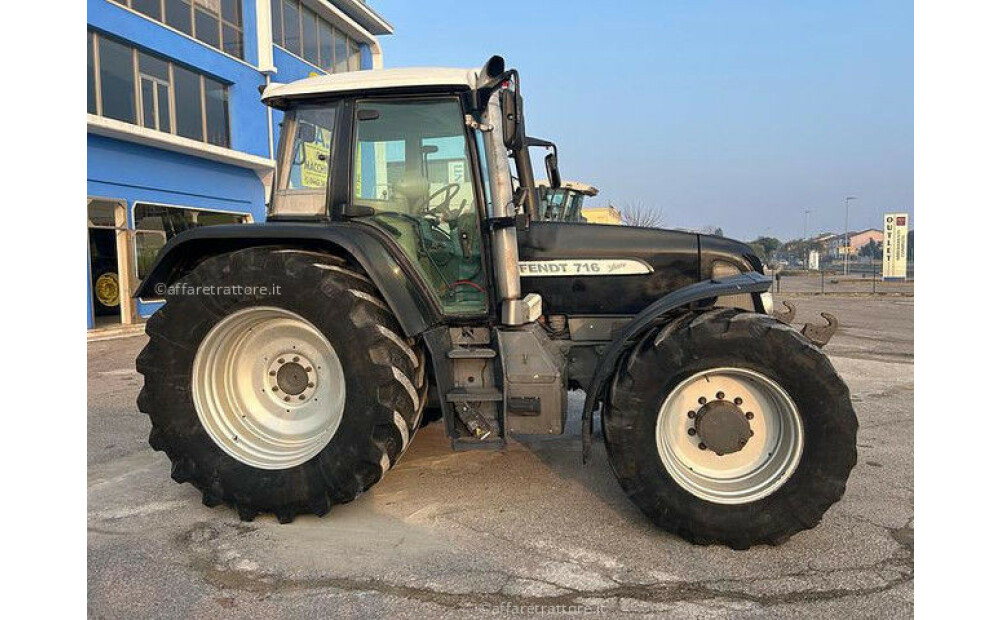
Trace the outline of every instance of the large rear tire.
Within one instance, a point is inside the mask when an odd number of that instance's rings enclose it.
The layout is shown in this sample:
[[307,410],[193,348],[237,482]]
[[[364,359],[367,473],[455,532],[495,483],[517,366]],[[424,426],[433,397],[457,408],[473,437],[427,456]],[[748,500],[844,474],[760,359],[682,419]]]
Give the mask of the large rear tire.
[[659,526],[697,544],[722,543],[741,550],[755,544],[779,544],[798,531],[816,526],[828,508],[842,497],[856,457],[857,422],[848,390],[824,354],[790,327],[768,316],[732,309],[719,309],[685,315],[643,339],[623,362],[612,386],[603,430],[613,470],[627,495]]
[[146,377],[137,406],[151,417],[150,445],[171,458],[173,479],[197,486],[206,505],[224,503],[234,506],[243,520],[252,520],[257,513],[273,512],[283,524],[301,513],[326,514],[333,504],[351,501],[382,478],[399,458],[418,429],[425,390],[423,357],[405,337],[371,280],[337,256],[291,248],[257,247],[209,257],[167,291],[165,304],[146,324],[150,341],[137,359],[137,370]]

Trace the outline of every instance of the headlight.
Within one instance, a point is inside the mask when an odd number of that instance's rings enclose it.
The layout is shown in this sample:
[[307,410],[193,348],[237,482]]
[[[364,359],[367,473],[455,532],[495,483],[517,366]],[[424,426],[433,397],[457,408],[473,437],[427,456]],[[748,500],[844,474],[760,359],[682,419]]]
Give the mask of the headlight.
[[760,294],[763,307],[766,314],[770,315],[773,313],[774,305],[773,297],[770,291],[768,291]]

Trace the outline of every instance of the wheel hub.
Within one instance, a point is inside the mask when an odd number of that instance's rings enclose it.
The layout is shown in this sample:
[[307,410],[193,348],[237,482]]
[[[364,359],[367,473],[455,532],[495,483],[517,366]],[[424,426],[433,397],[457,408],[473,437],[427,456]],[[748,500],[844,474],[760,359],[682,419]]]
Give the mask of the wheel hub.
[[279,307],[255,306],[236,311],[220,320],[204,338],[195,357],[192,374],[192,396],[202,427],[217,445],[235,459],[260,469],[286,469],[304,463],[321,451],[335,434],[342,418],[346,397],[346,383],[339,357],[328,339],[316,326],[301,316]]
[[715,400],[706,404],[697,412],[695,420],[695,431],[707,449],[712,451],[720,456],[737,452],[743,449],[753,434],[751,427],[744,412],[738,406],[731,402],[723,400]]
[[667,474],[684,489],[703,500],[723,504],[741,504],[755,501],[774,492],[788,480],[797,467],[805,443],[802,421],[795,403],[785,389],[762,373],[747,368],[717,367],[694,373],[671,390],[663,402],[658,415],[655,437],[658,452]]

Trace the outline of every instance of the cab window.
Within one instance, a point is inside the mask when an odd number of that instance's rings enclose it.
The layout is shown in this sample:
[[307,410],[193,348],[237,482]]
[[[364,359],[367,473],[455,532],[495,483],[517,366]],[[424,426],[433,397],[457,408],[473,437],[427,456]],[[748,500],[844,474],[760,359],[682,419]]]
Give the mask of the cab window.
[[304,106],[285,113],[282,138],[285,146],[278,172],[278,181],[272,202],[272,215],[321,215],[326,213],[326,200],[331,152],[337,109],[335,105]]
[[355,212],[369,209],[375,213],[365,219],[388,233],[403,250],[435,293],[447,314],[482,314],[486,309],[485,280],[481,254],[479,212],[462,110],[457,99],[392,101],[380,100],[357,102],[353,176]]

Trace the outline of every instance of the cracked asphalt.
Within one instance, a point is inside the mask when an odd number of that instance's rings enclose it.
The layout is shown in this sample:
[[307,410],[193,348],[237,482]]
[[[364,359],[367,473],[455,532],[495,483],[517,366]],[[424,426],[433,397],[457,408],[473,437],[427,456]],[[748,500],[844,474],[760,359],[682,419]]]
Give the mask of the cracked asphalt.
[[756,547],[743,553],[720,547],[697,547],[656,529],[624,496],[610,470],[600,440],[588,465],[581,464],[578,416],[583,395],[571,395],[570,430],[565,436],[513,443],[505,452],[451,452],[439,422],[422,429],[397,467],[368,493],[322,518],[304,517],[282,526],[271,516],[243,524],[229,507],[205,508],[193,487],[172,482],[167,458],[146,445],[149,422],[134,406],[141,378],[134,370],[134,357],[144,344],[144,336],[88,345],[88,612],[92,617],[111,618],[194,616],[274,618],[298,615],[361,618],[396,615],[409,618],[526,617],[540,615],[628,617],[912,617],[913,605],[913,297],[824,297],[795,298],[801,320],[817,319],[820,309],[835,313],[843,327],[826,349],[850,387],[859,419],[859,459],[843,500],[832,508],[817,528],[798,534],[782,547]]

